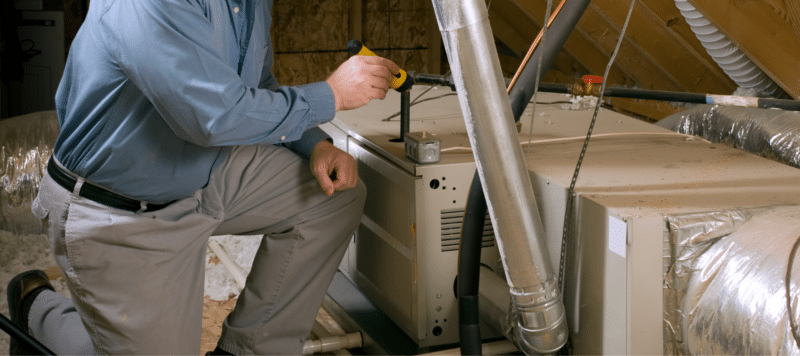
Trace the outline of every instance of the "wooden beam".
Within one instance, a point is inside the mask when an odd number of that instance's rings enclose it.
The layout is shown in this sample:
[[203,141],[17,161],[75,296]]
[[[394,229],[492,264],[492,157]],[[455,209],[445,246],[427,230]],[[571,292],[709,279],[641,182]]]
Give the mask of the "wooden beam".
[[795,33],[794,28],[765,2],[759,1],[696,0],[689,0],[702,14],[732,41],[772,79],[782,88],[795,99],[800,99],[800,40]]
[[426,30],[428,38],[428,56],[427,71],[431,74],[442,74],[441,71],[442,53],[441,46],[442,40],[441,33],[439,29],[433,6],[431,1],[427,1],[428,6],[426,7],[428,25]]
[[[602,75],[620,32],[619,26],[611,22],[598,12],[594,5],[590,5],[579,22],[577,27],[567,40],[564,49],[570,53],[585,67],[594,74]],[[631,41],[625,40],[607,81],[612,84],[627,85],[635,85],[648,89],[654,89],[680,91],[685,89],[670,74],[659,67],[649,55]],[[527,1],[519,0],[493,0],[498,9],[509,9],[513,4],[513,10],[505,13],[517,14],[521,13],[518,8],[527,13],[529,18],[537,23],[536,31],[542,26],[537,16],[543,17],[546,10],[546,0]],[[506,21],[507,26],[513,25],[517,28],[522,28],[521,24],[526,24],[518,16],[512,21]],[[495,34],[510,47],[518,46],[513,39],[506,40],[502,38],[504,34],[496,31]],[[517,33],[532,33],[531,40],[538,32],[521,29]],[[491,11],[489,20],[493,22]],[[503,20],[493,20],[499,24]]]
[[730,94],[737,88],[736,84],[729,78],[709,54],[689,25],[675,4],[675,0],[643,0],[636,6],[641,5],[649,9],[661,22],[665,24],[675,38],[682,43],[687,50],[694,53],[703,58],[703,62],[707,64],[708,68],[716,73],[716,75],[726,81],[728,89],[724,91],[717,92],[714,94]]
[[[673,4],[669,8],[666,0],[638,0],[664,7],[658,14],[647,6],[637,2],[625,39],[607,80],[612,85],[636,86],[649,89],[702,92],[730,94],[736,86],[706,52]],[[602,75],[617,41],[630,1],[594,0],[567,41],[552,70],[545,75],[546,81],[571,82],[578,80],[578,74],[592,73]],[[495,37],[521,58],[540,29],[546,7],[546,0],[494,0],[490,12],[490,20]],[[614,98],[612,104],[623,111],[653,120],[658,120],[684,109],[662,102]],[[516,65],[519,61],[507,55],[501,61],[505,72],[513,72],[516,68],[505,68]],[[675,28],[682,28],[683,34]]]
[[[678,86],[689,92],[729,94],[735,89],[734,83],[710,58],[704,50],[705,57],[699,53],[672,32],[667,24],[654,14],[643,1],[639,1],[635,6],[625,37],[645,56],[651,59],[653,67],[659,69],[667,76],[673,79]],[[592,3],[593,9],[603,16],[610,23],[621,28],[629,9],[630,1],[610,0],[594,0]]]
[[[520,57],[524,56],[533,40],[540,30],[546,9],[546,1],[542,0],[529,1],[517,0],[493,0],[489,15],[495,37],[517,53],[521,53]],[[562,52],[567,54],[580,64],[582,68],[593,74],[603,74],[608,61],[609,55],[600,50],[580,31],[574,31],[568,39]],[[608,79],[615,84],[628,85],[637,85],[630,74],[621,69],[618,65],[613,65]],[[525,14],[527,20],[521,19],[517,15],[516,22],[510,22],[505,19],[508,13],[512,14]],[[541,14],[542,20],[535,18],[533,14]],[[492,9],[505,9],[505,13],[492,10]],[[559,66],[556,62],[555,67]],[[516,71],[515,67],[512,71]]]
[[526,52],[538,33],[541,29],[541,24],[533,18],[531,14],[525,11],[513,0],[493,0],[492,6],[489,9],[489,19],[493,34],[521,58],[525,56]]
[[[650,55],[635,43],[628,39],[629,34],[627,32],[614,63],[631,75],[631,78],[643,88],[677,91],[686,90],[671,74],[658,65]],[[578,24],[578,31],[586,36],[589,41],[597,48],[604,53],[604,57],[609,58],[614,49],[620,34],[621,28],[603,16],[594,5],[590,5]],[[596,73],[601,74],[602,70]],[[608,84],[617,84],[611,82]]]
[[794,0],[785,0],[785,10],[789,21],[792,25],[795,32],[798,38],[800,39],[800,3]]

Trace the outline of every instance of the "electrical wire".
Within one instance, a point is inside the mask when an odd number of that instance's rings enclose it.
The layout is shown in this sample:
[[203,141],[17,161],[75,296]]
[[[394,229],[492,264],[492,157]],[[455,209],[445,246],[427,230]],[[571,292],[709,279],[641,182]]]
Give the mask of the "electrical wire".
[[[443,94],[433,97],[427,98],[420,100],[418,100],[420,97],[435,87],[431,87],[415,98],[410,104],[410,107],[424,102],[429,101],[440,99],[444,97],[451,96],[456,96],[456,93],[449,93]],[[535,102],[540,105],[557,104],[571,104],[571,101],[555,101],[551,102]],[[393,120],[390,120],[401,115],[399,111],[380,121],[386,122]],[[534,103],[532,101],[528,103]]]
[[[422,94],[418,96],[411,102],[409,106],[413,106],[420,103],[424,102],[438,99],[449,96],[453,96],[458,95],[455,93],[447,93],[441,95],[417,101]],[[384,119],[381,120],[385,122],[391,121],[391,119],[401,115],[401,112],[396,112],[396,113]],[[427,90],[434,88],[432,87]]]
[[[412,105],[416,103],[418,99],[428,92],[434,88],[439,87],[437,86],[431,86],[416,97],[411,101],[411,103]],[[445,77],[451,73],[451,70],[448,70],[443,76]],[[490,4],[491,4],[491,0],[490,0]]]
[[563,279],[566,260],[566,242],[569,231],[571,212],[574,201],[574,189],[579,173],[597,117],[600,108],[602,104],[603,96],[607,83],[607,80],[610,69],[618,53],[630,20],[636,0],[632,0],[630,6],[627,16],[619,37],[615,48],[608,63],[603,76],[604,80],[601,89],[595,110],[576,166],[568,192],[564,222],[562,233],[562,241],[558,279],[559,287],[563,292]]
[[[536,109],[536,100],[539,89],[539,85],[540,79],[542,62],[544,51],[541,51],[538,59],[536,75],[534,85],[534,92],[532,97],[533,103],[533,113],[530,118],[529,136],[532,136],[533,131],[533,127]],[[549,20],[552,6],[552,0],[548,0],[547,5],[546,12],[543,24],[541,41],[540,44],[543,44],[545,42],[547,31],[549,27],[548,18]],[[528,145],[527,154],[530,154],[530,147]],[[509,93],[511,87],[509,85]]]
[[795,258],[796,252],[800,246],[800,236],[795,242],[789,256],[785,280],[786,304],[789,321],[793,337],[794,337],[796,345],[800,348],[800,334],[798,331],[798,327],[795,321],[794,314],[792,310],[791,303],[791,293],[790,289],[791,283],[791,273]]
[[[646,136],[677,136],[709,143],[712,142],[696,136],[674,132],[620,132],[618,133],[614,133],[596,134],[592,136],[596,138],[603,137],[626,136],[635,136],[639,135]],[[585,139],[585,136],[574,136],[572,137],[565,137],[549,139],[532,140],[521,142],[521,145],[533,145],[538,144],[560,142],[573,141],[581,139]],[[455,146],[453,147],[444,148],[439,151],[443,153],[455,151],[472,151],[472,147]]]
[[[410,102],[409,106],[412,106],[418,103],[419,98],[426,94],[429,91],[433,89],[439,87],[437,86],[431,86],[416,97]],[[398,116],[401,115],[401,111],[396,113],[382,120],[383,122],[389,121],[393,118]],[[441,95],[439,96],[434,98],[426,99],[419,102],[422,102],[433,99],[437,99],[448,95]],[[448,72],[443,75],[446,76],[450,74],[451,72],[449,69]],[[409,79],[412,80],[414,79]],[[455,95],[457,94],[452,94]]]

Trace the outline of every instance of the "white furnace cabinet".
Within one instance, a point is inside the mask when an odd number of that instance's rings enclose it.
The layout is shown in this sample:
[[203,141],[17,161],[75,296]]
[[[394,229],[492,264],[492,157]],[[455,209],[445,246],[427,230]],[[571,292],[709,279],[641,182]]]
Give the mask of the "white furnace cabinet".
[[[564,297],[574,354],[659,354],[664,352],[663,284],[670,257],[666,218],[673,215],[748,207],[800,204],[800,170],[727,147],[688,137],[606,110],[601,110],[577,183],[567,245]],[[367,184],[368,194],[364,217],[340,269],[374,303],[421,347],[458,343],[457,303],[454,294],[460,230],[466,198],[476,168],[457,99],[453,94],[417,104],[411,108],[411,132],[425,131],[441,140],[441,162],[420,166],[405,157],[403,144],[399,141],[399,119],[384,120],[399,110],[399,94],[391,91],[384,101],[374,101],[361,109],[337,113],[337,119],[324,127],[334,138],[336,144],[358,159],[360,177]],[[565,96],[545,93],[538,96],[537,110],[524,113],[521,137],[554,271],[558,271],[567,192],[593,111],[561,110]],[[504,274],[488,217],[481,262],[500,274]],[[421,99],[450,94],[449,88],[428,91]],[[485,327],[481,335],[494,338],[500,334]],[[423,88],[412,88],[412,99],[421,93]]]
[[[454,289],[459,241],[466,194],[475,168],[474,164],[439,165],[418,169],[414,176],[350,138],[347,151],[359,161],[359,175],[367,186],[368,198],[360,227],[342,265],[342,270],[366,296],[384,312],[418,344],[420,348],[458,342],[458,312]],[[487,215],[482,254],[482,262],[496,271],[502,271],[491,224]],[[482,336],[498,336],[484,328]]]

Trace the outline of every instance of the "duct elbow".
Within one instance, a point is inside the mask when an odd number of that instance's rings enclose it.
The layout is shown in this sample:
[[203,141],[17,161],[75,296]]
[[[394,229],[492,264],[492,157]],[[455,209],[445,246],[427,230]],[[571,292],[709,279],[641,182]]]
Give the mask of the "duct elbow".
[[524,294],[516,294],[512,291],[513,304],[516,310],[518,318],[513,337],[516,344],[526,355],[555,353],[565,345],[568,337],[568,330],[563,303],[556,283],[549,283],[543,290],[539,292]]
[[559,350],[565,345],[567,338],[567,329],[566,324],[562,322],[556,326],[553,330],[542,333],[528,330],[521,326],[518,326],[515,338],[517,338],[516,346],[520,348],[521,351],[527,355],[553,354]]
[[[515,336],[517,345],[526,355],[545,354],[551,354],[556,352],[566,344],[568,333],[563,304],[559,301],[551,305],[544,310],[533,312],[526,312],[520,313],[520,319],[516,328]],[[526,321],[528,323],[534,325],[526,325]]]

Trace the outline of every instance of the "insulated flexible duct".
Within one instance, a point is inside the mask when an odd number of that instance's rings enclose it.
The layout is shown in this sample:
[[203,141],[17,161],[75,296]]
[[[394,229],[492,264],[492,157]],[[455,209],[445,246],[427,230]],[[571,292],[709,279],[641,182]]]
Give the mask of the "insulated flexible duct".
[[0,230],[5,230],[15,234],[42,234],[45,230],[45,225],[31,213],[31,204],[38,192],[43,172],[59,131],[59,125],[55,111],[43,111],[6,119],[0,121]]
[[713,142],[718,142],[795,167],[800,169],[800,112],[794,111],[756,109],[752,108],[729,107],[714,105],[698,105],[690,109],[670,116],[659,121],[656,125],[680,133],[698,136]]
[[554,352],[563,346],[568,337],[564,310],[555,274],[551,270],[549,255],[545,246],[542,226],[515,126],[489,24],[487,8],[483,1],[434,0],[433,4],[454,77],[463,114],[493,224],[513,301],[519,320],[514,339],[520,349],[527,354]]
[[[800,238],[800,206],[778,206],[759,208],[744,208],[725,211],[667,216],[672,264],[664,281],[664,298],[665,354],[676,355],[800,355],[800,350],[792,334],[790,319],[798,320],[798,303],[800,299],[800,263],[790,264],[793,244]],[[791,278],[787,278],[787,269],[792,269]]]
[[760,94],[775,97],[783,97],[787,95],[773,81],[715,26],[709,21],[693,6],[686,0],[675,0],[675,4],[707,51],[729,77],[741,87],[748,89],[754,89]]

